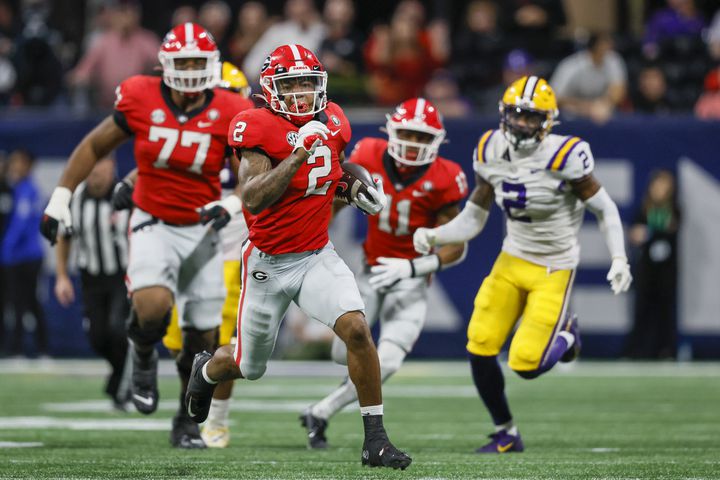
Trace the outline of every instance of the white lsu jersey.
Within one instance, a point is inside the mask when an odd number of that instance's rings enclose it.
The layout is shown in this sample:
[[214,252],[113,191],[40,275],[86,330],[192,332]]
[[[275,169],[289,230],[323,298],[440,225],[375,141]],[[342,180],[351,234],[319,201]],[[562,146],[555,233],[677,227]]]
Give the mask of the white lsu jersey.
[[502,246],[503,251],[536,264],[555,269],[574,269],[579,261],[578,231],[583,220],[584,204],[572,193],[568,182],[584,177],[593,171],[594,160],[588,143],[577,137],[549,134],[535,150],[524,156],[513,150],[501,130],[489,130],[481,136],[474,154],[474,172],[493,186],[496,204],[505,212],[507,233]]

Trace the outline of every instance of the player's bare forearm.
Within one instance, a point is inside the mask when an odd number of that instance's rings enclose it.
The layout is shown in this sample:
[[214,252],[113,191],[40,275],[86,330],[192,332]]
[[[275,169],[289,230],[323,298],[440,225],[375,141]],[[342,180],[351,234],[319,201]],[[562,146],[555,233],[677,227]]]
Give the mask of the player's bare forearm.
[[56,259],[56,266],[55,270],[58,277],[67,275],[67,266],[69,255],[71,240],[61,235],[57,237],[59,238],[55,247]]
[[85,180],[98,160],[106,156],[130,137],[115,122],[112,116],[108,116],[88,134],[81,141],[72,153],[60,179],[59,186],[66,187],[74,191],[78,184]]
[[494,193],[492,185],[477,174],[475,175],[476,185],[470,195],[469,200],[480,207],[486,210],[489,210],[494,199]]
[[259,213],[277,201],[287,188],[292,178],[299,168],[305,162],[306,156],[292,154],[273,169],[269,157],[257,151],[243,150],[238,177],[238,188],[242,193],[241,199],[246,209],[254,215]]

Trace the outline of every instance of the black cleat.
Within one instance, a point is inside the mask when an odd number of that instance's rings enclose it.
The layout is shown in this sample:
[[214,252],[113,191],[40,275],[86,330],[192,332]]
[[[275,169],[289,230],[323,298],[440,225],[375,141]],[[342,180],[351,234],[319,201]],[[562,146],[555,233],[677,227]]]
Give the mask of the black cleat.
[[216,384],[211,384],[206,381],[202,374],[202,368],[213,356],[206,351],[204,351],[195,355],[193,362],[185,397],[185,403],[188,415],[195,423],[203,423],[207,418],[209,413],[212,397]]
[[173,417],[172,424],[172,429],[170,435],[170,442],[173,447],[183,449],[203,449],[207,447],[201,437],[198,424],[185,415],[177,414]]
[[308,449],[325,449],[328,447],[327,440],[325,436],[325,431],[328,426],[328,421],[317,417],[313,416],[309,408],[299,417],[302,426],[307,429],[308,443]]
[[412,458],[392,445],[386,435],[382,435],[370,439],[366,439],[363,446],[361,461],[363,465],[367,465],[371,467],[387,467],[404,470],[411,464]]
[[138,412],[148,415],[152,413],[157,409],[159,396],[157,385],[157,377],[158,355],[157,351],[153,350],[152,354],[148,360],[141,359],[133,347],[131,354],[132,356],[131,399]]
[[574,361],[579,357],[581,349],[581,342],[578,321],[577,315],[569,315],[569,318],[567,322],[563,327],[564,330],[572,334],[575,339],[573,346],[565,352],[559,361],[562,363],[566,363]]

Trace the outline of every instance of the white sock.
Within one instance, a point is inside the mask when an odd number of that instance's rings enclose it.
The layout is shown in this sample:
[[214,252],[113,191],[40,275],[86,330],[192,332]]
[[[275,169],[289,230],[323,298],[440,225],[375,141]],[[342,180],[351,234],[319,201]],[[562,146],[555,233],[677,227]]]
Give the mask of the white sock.
[[512,420],[504,424],[496,425],[495,424],[495,429],[496,433],[502,430],[506,430],[510,435],[517,436],[518,432],[518,430],[513,421]]
[[350,403],[357,401],[357,393],[354,384],[348,379],[345,383],[341,385],[335,390],[311,407],[311,414],[316,417],[327,420]]
[[207,367],[209,362],[208,362],[203,365],[201,372],[205,381],[209,383],[210,384],[217,384],[218,382],[211,379],[210,378],[207,373]]
[[562,330],[564,331],[559,331],[557,335],[562,337],[566,339],[567,345],[567,349],[569,349],[574,345],[575,341],[575,337],[569,332]]
[[227,427],[229,422],[229,415],[230,399],[221,400],[213,398],[211,404],[207,421],[209,425],[218,426],[223,426]]
[[362,416],[368,416],[383,415],[383,405],[381,404],[379,405],[360,407],[360,411]]

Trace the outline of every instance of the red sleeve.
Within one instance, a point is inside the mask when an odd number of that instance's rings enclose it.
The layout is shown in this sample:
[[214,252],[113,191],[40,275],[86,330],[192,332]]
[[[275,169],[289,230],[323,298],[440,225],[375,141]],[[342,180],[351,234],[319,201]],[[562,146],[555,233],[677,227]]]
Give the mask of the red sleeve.
[[453,162],[448,161],[447,178],[446,188],[443,189],[440,199],[440,205],[443,206],[459,203],[462,199],[466,197],[468,193],[468,184],[466,176],[460,166]]
[[366,161],[363,161],[368,158],[366,151],[367,150],[366,146],[369,142],[368,139],[360,139],[355,145],[348,159],[349,162],[356,163],[363,166],[367,168]]
[[230,123],[228,134],[228,145],[234,149],[243,149],[261,147],[263,146],[264,132],[268,131],[268,126],[262,121],[262,117],[258,115],[259,109],[245,110],[237,114]]
[[134,132],[133,119],[136,115],[141,101],[138,97],[138,93],[143,91],[141,84],[139,85],[142,81],[142,77],[138,76],[133,76],[122,82],[116,89],[116,99],[114,105],[114,109],[113,118],[118,126],[131,136]]
[[330,117],[330,122],[327,127],[339,126],[341,130],[340,132],[341,150],[344,150],[348,143],[350,142],[352,134],[350,123],[341,107],[334,103],[330,103],[328,106],[327,113]]

